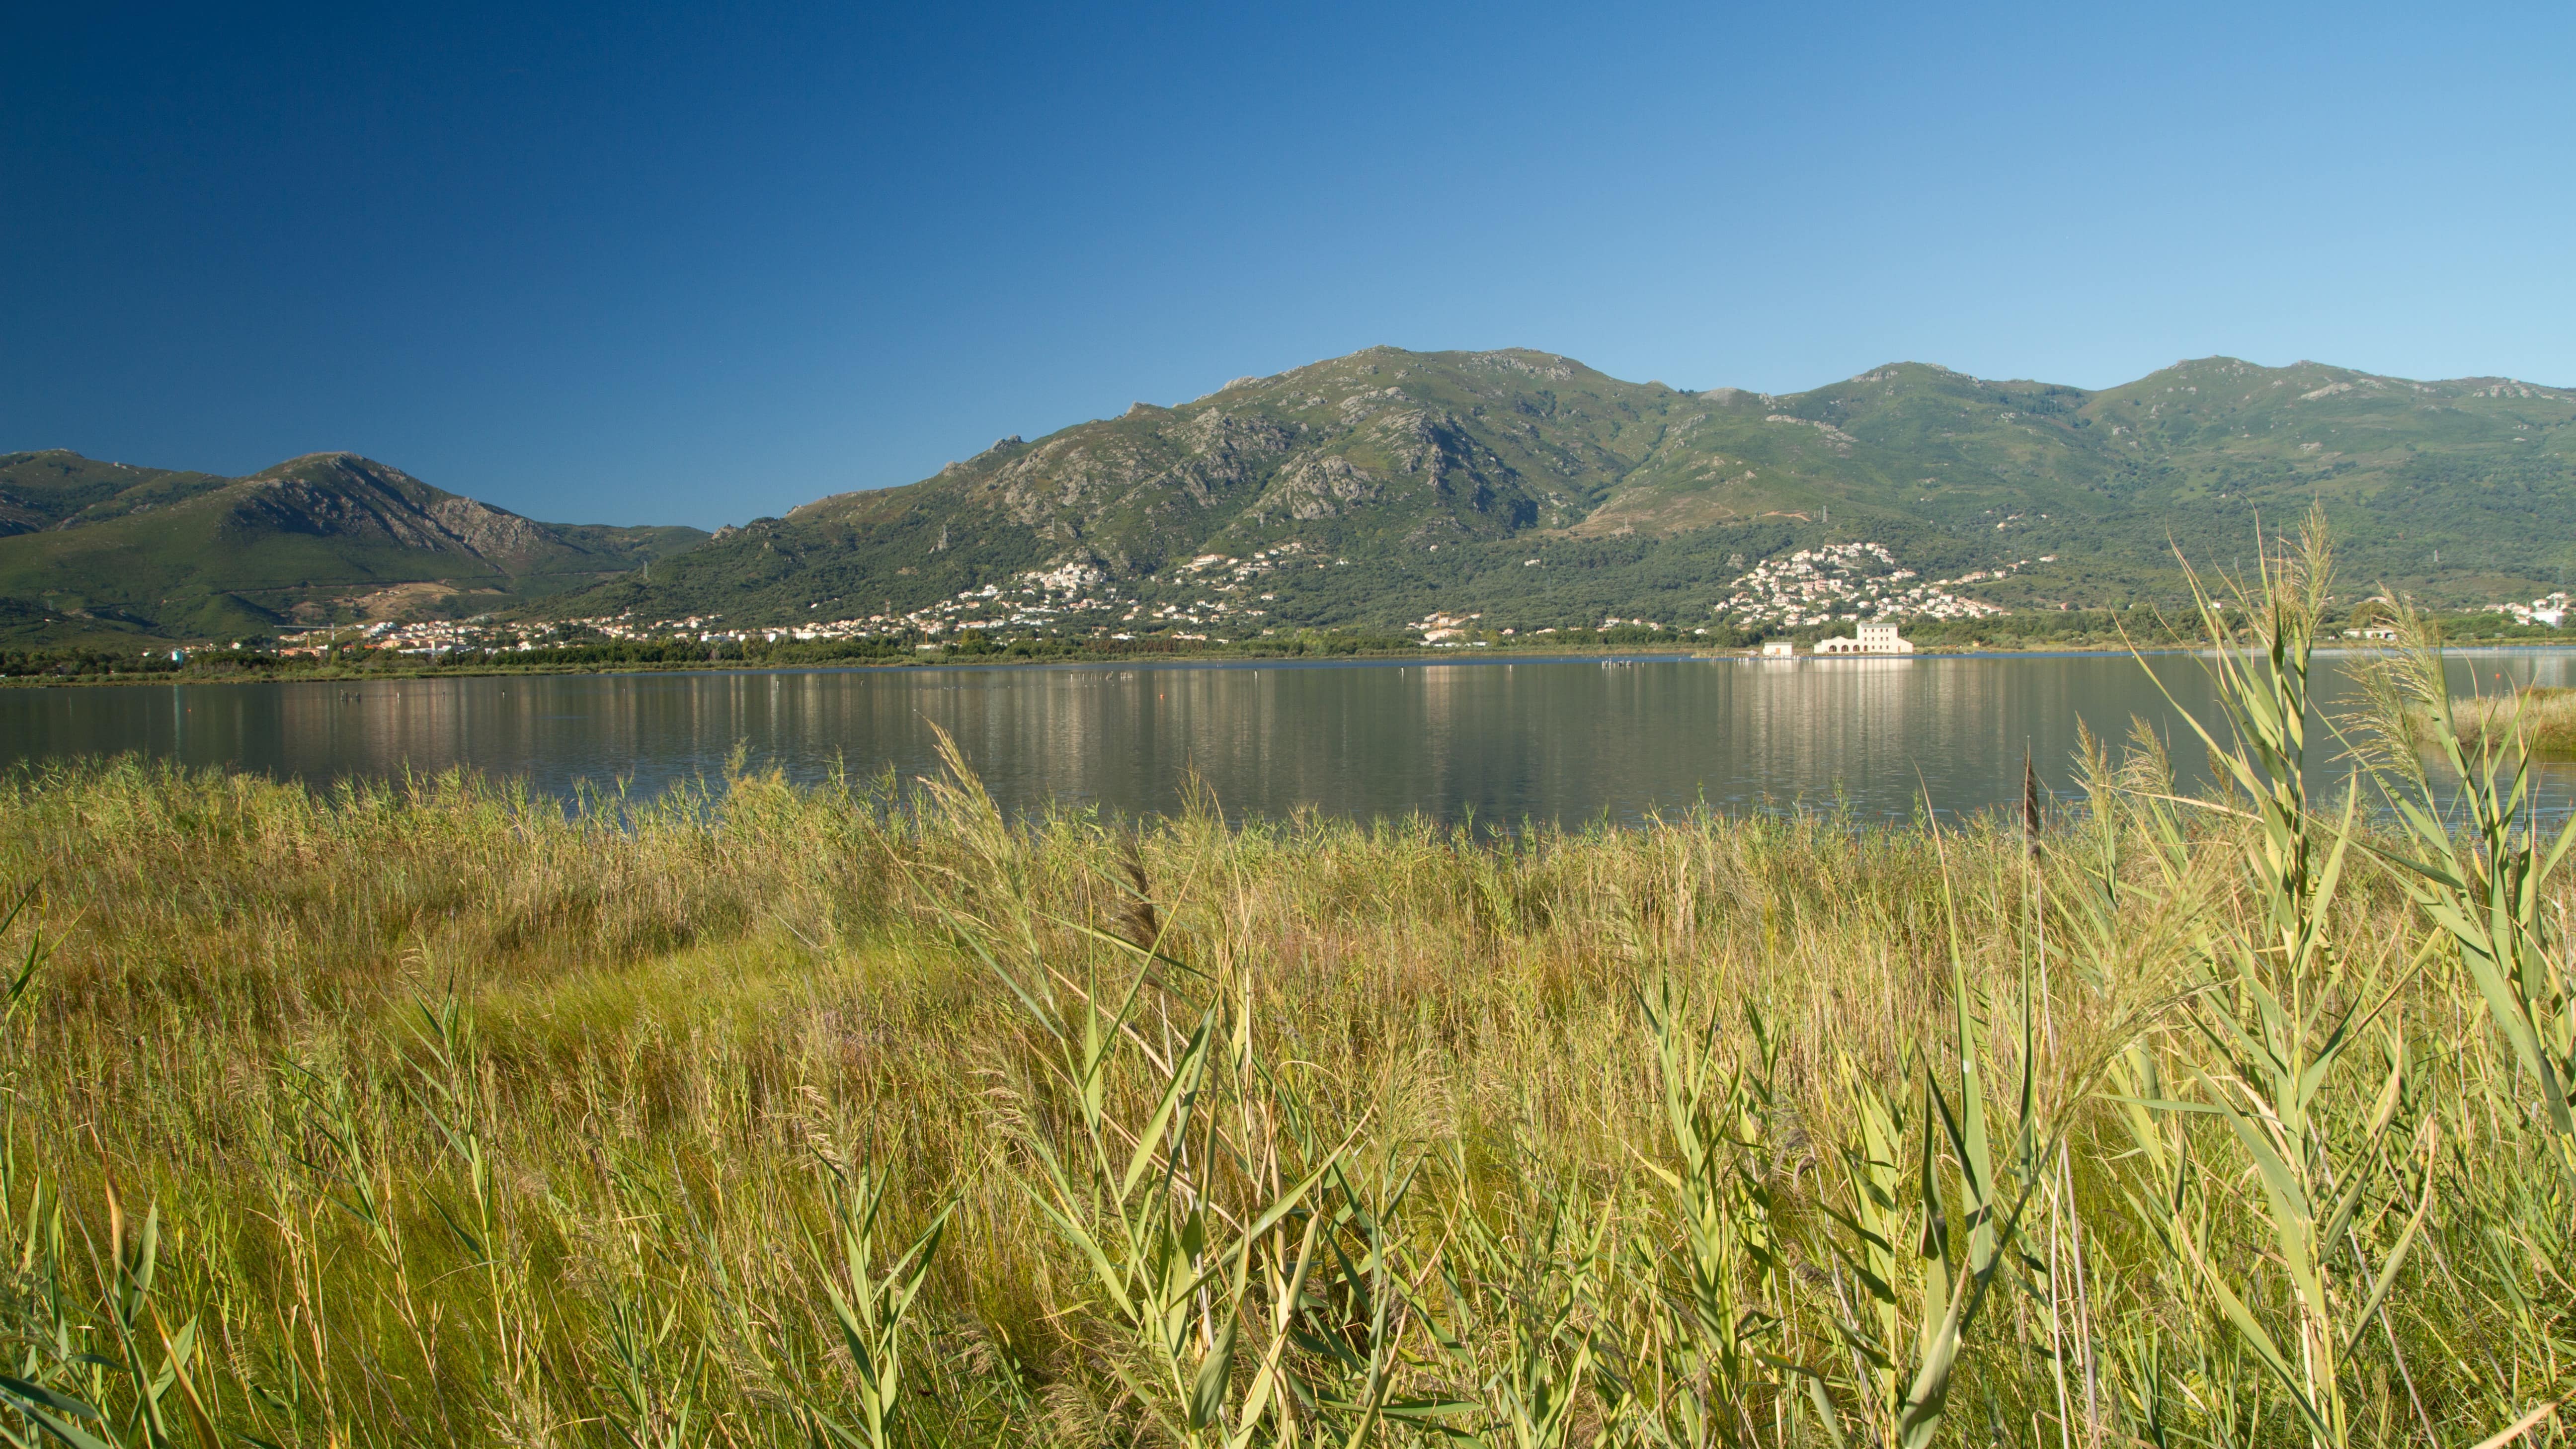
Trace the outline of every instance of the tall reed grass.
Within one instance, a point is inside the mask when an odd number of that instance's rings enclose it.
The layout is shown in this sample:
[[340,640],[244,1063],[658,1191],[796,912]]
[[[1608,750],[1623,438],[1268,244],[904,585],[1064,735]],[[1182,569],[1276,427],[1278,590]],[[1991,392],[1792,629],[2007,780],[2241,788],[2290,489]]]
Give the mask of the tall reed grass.
[[2499,753],[2510,751],[2518,740],[2536,754],[2557,758],[2576,755],[2576,688],[2531,686],[2456,699],[2451,703],[2457,735],[2471,746],[2485,746]]
[[[962,762],[909,797],[883,779],[800,788],[757,773],[606,819],[469,776],[321,791],[119,760],[47,769],[0,785],[0,878],[14,883],[0,1068],[0,1441],[25,1445],[1510,1445],[2193,1445],[2565,1442],[2552,1408],[2576,1388],[2576,1063],[2562,834],[2536,825],[2525,756],[2460,734],[2422,632],[2382,670],[2377,720],[2321,721],[2305,699],[2307,655],[2331,559],[2315,536],[2208,614],[2226,718],[2206,722],[2221,794],[2182,799],[2161,741],[2087,742],[2085,799],[2032,838],[2019,818],[1938,831],[1689,813],[1641,827],[1481,839],[1418,821],[1226,823],[1209,805],[1136,829],[1077,812],[1006,820]],[[2309,767],[2423,714],[2451,768],[2382,747],[2373,800],[2309,798]]]

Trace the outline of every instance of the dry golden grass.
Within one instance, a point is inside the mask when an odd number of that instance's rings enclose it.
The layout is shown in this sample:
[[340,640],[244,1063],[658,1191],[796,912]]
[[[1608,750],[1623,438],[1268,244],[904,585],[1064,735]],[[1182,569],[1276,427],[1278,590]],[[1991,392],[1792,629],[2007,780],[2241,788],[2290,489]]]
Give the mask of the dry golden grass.
[[[1042,950],[1115,976],[1134,956],[1072,927],[1121,928],[1132,853],[1173,958],[1201,971],[1148,998],[1147,1035],[1193,1020],[1218,982],[1248,994],[1259,1048],[1333,1138],[1356,1126],[1370,1163],[1427,1161],[1425,1192],[1515,1223],[1575,1190],[1650,1254],[1665,1237],[1637,1160],[1670,1158],[1639,990],[1669,973],[1739,1059],[1745,1007],[1758,1007],[1778,1042],[1775,1176],[1793,1193],[1815,1193],[1849,1122],[1846,1073],[1901,1087],[1949,1029],[1951,959],[1941,883],[1948,872],[1967,970],[2003,1014],[2035,955],[2054,950],[2043,1094],[2173,985],[2182,934],[2141,897],[2107,951],[2079,964],[2069,923],[2031,918],[2034,879],[2017,837],[1984,825],[1944,839],[1815,819],[1679,819],[1642,830],[1475,841],[1422,824],[1225,827],[1199,815],[1126,837],[1079,816],[1013,830],[964,794],[903,814],[869,788],[797,789],[757,776],[609,821],[466,778],[332,793],[121,762],[19,779],[1,796],[0,875],[34,885],[51,956],[12,1046],[13,1215],[25,1221],[37,1169],[95,1235],[110,1179],[128,1207],[156,1199],[171,1233],[157,1293],[207,1322],[218,1419],[274,1442],[597,1442],[618,1400],[617,1324],[677,1310],[650,1383],[730,1441],[795,1437],[786,1383],[844,1393],[810,1242],[828,1216],[826,1159],[891,1165],[899,1229],[956,1202],[923,1302],[919,1376],[954,1427],[1002,1442],[1151,1436],[1107,1367],[1094,1290],[1034,1205],[1016,1140],[1063,1106],[1031,1018],[957,940],[961,918],[1016,932],[1033,909]],[[2085,1156],[2071,1182],[2089,1201],[2098,1312],[2155,1313],[2119,1260],[2138,1247],[2103,1158]],[[502,1267],[481,1267],[448,1226],[474,1195],[430,1117],[470,1115],[492,1168]],[[2029,1307],[2014,1305],[2014,1347],[1975,1355],[1969,1371],[2021,1421],[2057,1410],[2028,1362]],[[2418,934],[2384,884],[2346,901],[2338,934],[2395,967]],[[453,999],[466,1025],[453,1067],[426,1068],[420,1010]],[[2410,1031],[2470,1031],[2468,1002],[2419,992]],[[2072,878],[2105,820],[2072,822],[2043,872]],[[2424,1362],[2455,1414],[2485,1411],[2456,1368]],[[2408,1309],[2487,1336],[2428,1280]],[[1131,1118],[1151,1082],[1122,1074]],[[350,1208],[365,1181],[383,1226]],[[2194,859],[2224,862],[2230,842],[2209,838]]]
[[2517,735],[2536,753],[2557,757],[2576,755],[2576,688],[2529,687],[2501,694],[2461,697],[2452,701],[2456,725],[2463,739],[2473,744],[2486,744],[2498,749],[2508,748]]

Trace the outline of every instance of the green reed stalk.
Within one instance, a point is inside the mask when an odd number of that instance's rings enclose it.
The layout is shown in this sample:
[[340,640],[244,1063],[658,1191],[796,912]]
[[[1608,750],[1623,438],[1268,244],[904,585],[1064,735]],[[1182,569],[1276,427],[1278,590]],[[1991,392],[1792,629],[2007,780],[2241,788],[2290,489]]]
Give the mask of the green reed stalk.
[[[2380,776],[2405,831],[2408,852],[2381,852],[2405,877],[2411,898],[2453,946],[2534,1088],[2571,1172],[2576,1172],[2576,972],[2564,958],[2560,931],[2550,918],[2549,882],[2576,846],[2576,815],[2552,832],[2543,831],[2536,816],[2535,752],[2516,718],[2505,731],[2482,730],[2471,740],[2456,723],[2437,638],[2423,616],[2404,600],[2380,600],[2399,630],[2399,650],[2377,674],[2382,706],[2374,722],[2395,767]],[[2413,745],[2417,718],[2432,752],[2456,782],[2447,808]]]
[[1688,1036],[1680,1019],[1687,1008],[1669,975],[1640,1003],[1654,1044],[1665,1126],[1680,1162],[1678,1172],[1645,1159],[1645,1166],[1665,1187],[1681,1242],[1682,1312],[1670,1314],[1660,1339],[1677,1350],[1670,1377],[1678,1387],[1666,1403],[1668,1442],[1691,1446],[1747,1444],[1758,1436],[1757,1398],[1773,1388],[1761,1353],[1774,1337],[1778,1318],[1766,1292],[1783,1270],[1773,1193],[1765,1180],[1777,1057],[1758,1011],[1745,1013],[1754,1060],[1719,1076],[1716,1021]]
[[[2260,1186],[2266,1253],[2251,1273],[2226,1268],[2203,1216],[2177,1209],[2166,1219],[2164,1241],[2184,1254],[2231,1328],[2288,1395],[2314,1444],[2340,1449],[2354,1441],[2352,1365],[2362,1335],[2397,1282],[2430,1207],[2427,1197],[2372,1265],[2354,1226],[2400,1205],[2385,1187],[2438,1141],[2434,1123],[2403,1124],[2410,1065],[2402,1034],[2380,1020],[2404,986],[2388,979],[2380,953],[2347,949],[2334,939],[2332,917],[2354,831],[2359,793],[2349,794],[2339,819],[2319,819],[2309,807],[2310,673],[2317,621],[2333,572],[2321,517],[2312,517],[2297,554],[2264,553],[2259,580],[2234,596],[2252,631],[2249,645],[2194,575],[2195,597],[2214,650],[2211,672],[2230,738],[2185,715],[2257,827],[2241,857],[2252,929],[2211,929],[2200,948],[2211,969],[2189,1010],[2209,1057],[2185,1063],[2200,1097],[2138,1103],[2155,1111],[2208,1113],[2222,1121]],[[2334,1107],[2334,1090],[2376,1028],[2389,1065],[2367,1108]],[[2266,1324],[2260,1280],[2276,1273],[2290,1300],[2286,1323]],[[2132,1123],[2147,1161],[2154,1134]],[[2236,807],[2198,800],[2200,809],[2228,812]]]
[[837,1272],[826,1280],[826,1291],[854,1373],[855,1419],[846,1424],[817,1404],[802,1405],[800,1413],[816,1441],[856,1449],[889,1449],[894,1443],[902,1414],[907,1323],[923,1291],[950,1209],[943,1209],[908,1247],[884,1262],[878,1238],[890,1173],[870,1163],[842,1164],[826,1159],[824,1164],[832,1180]]

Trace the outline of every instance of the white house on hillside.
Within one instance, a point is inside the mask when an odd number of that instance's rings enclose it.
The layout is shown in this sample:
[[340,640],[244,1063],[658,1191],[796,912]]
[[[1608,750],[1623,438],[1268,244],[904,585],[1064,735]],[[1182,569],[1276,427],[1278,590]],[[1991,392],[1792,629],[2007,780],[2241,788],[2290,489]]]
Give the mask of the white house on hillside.
[[1819,641],[1812,650],[1817,656],[1840,655],[1900,655],[1914,653],[1914,644],[1898,636],[1897,625],[1891,622],[1864,622],[1857,625],[1857,638],[1831,638]]

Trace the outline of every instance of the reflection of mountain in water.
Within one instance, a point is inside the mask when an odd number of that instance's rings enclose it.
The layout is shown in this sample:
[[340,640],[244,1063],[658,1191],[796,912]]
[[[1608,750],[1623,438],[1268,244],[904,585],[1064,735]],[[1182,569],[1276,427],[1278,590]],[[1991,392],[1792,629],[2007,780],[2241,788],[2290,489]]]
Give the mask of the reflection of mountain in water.
[[[935,726],[952,734],[1006,809],[1093,803],[1126,813],[1175,809],[1194,771],[1231,815],[1284,817],[1304,807],[1351,818],[1425,814],[1511,827],[1523,821],[1633,820],[1702,802],[1724,809],[1845,803],[1858,818],[1909,818],[1927,797],[1943,813],[2017,801],[2025,749],[2049,786],[2063,793],[2080,721],[2116,741],[2139,714],[2170,739],[2189,735],[2133,660],[2099,656],[1847,658],[1750,667],[1673,659],[1604,670],[1596,661],[1331,666],[938,669],[388,681],[381,684],[135,687],[0,691],[0,762],[128,750],[200,764],[229,764],[316,780],[427,774],[458,765],[526,778],[537,791],[567,795],[579,779],[647,794],[690,778],[720,779],[738,744],[751,764],[807,780],[935,773]],[[2462,655],[2456,687],[2576,679],[2576,652]],[[2198,660],[2170,655],[2154,662],[2185,704],[2203,708],[2207,689]],[[2321,701],[2341,709],[2349,657],[2320,660]],[[2576,791],[2576,766],[2550,767],[2552,800]]]

